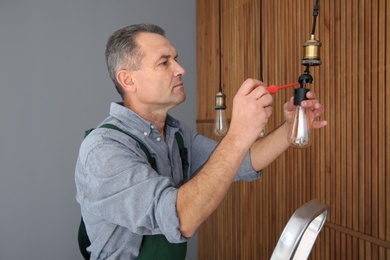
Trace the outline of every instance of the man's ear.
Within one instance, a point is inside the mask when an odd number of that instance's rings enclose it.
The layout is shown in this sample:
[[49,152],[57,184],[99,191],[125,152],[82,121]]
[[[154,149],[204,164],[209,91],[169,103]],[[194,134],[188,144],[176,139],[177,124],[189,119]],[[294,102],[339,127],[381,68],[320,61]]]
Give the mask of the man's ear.
[[119,70],[116,75],[116,78],[120,85],[121,85],[125,92],[127,91],[131,92],[135,91],[135,85],[132,76],[133,76],[131,71],[129,70]]

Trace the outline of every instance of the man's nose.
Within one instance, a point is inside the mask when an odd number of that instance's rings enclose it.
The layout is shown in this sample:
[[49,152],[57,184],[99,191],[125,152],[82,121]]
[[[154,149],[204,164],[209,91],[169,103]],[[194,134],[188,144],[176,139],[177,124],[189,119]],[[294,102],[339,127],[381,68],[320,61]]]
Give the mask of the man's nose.
[[176,76],[183,76],[186,72],[186,71],[177,61],[176,63],[177,66],[176,71]]

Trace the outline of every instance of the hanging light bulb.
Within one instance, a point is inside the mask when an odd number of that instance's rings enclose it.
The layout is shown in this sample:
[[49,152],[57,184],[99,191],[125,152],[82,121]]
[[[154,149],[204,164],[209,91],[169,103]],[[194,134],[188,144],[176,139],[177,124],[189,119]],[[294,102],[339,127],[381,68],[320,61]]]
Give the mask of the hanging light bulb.
[[218,136],[223,136],[227,133],[228,129],[228,124],[227,122],[225,113],[226,105],[225,106],[226,95],[221,92],[221,89],[215,96],[215,110],[216,112],[214,124],[214,134]]
[[296,106],[293,124],[291,126],[288,134],[288,138],[292,146],[298,148],[305,148],[311,145],[310,133],[310,122],[307,116],[306,112],[306,108],[302,107],[300,103],[304,100],[307,100],[306,94],[309,90],[309,89],[302,87],[295,89],[294,100],[294,105]]
[[219,16],[219,82],[220,86],[219,87],[219,91],[215,96],[215,112],[214,129],[213,131],[216,136],[223,136],[227,133],[228,129],[228,126],[225,113],[226,105],[226,96],[222,91],[222,84],[223,86],[222,79],[223,79],[222,74],[222,34],[221,23],[222,25],[221,18],[222,16],[221,11],[222,9],[221,4],[221,0],[218,1],[219,7],[218,6]]
[[294,100],[295,109],[295,113],[293,123],[290,127],[288,135],[288,139],[293,147],[300,148],[305,148],[311,145],[310,133],[311,123],[308,118],[306,113],[306,109],[301,106],[301,102],[307,99],[306,94],[310,89],[304,88],[305,84],[313,82],[313,78],[310,74],[309,67],[313,66],[317,66],[321,64],[321,61],[319,55],[319,49],[321,45],[320,41],[315,40],[314,33],[315,33],[316,21],[319,11],[319,6],[318,4],[319,0],[317,0],[314,6],[313,15],[313,25],[310,40],[304,43],[304,57],[301,63],[302,65],[306,66],[304,73],[299,77],[298,81],[301,86],[295,89]]

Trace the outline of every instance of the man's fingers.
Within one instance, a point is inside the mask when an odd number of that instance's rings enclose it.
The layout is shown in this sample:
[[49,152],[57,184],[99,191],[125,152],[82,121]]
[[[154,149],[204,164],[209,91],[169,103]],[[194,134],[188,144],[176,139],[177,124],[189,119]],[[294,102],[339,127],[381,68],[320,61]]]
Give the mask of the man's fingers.
[[249,94],[255,89],[260,86],[263,86],[264,88],[264,83],[258,80],[254,79],[248,79],[244,81],[244,82],[241,86],[237,92],[238,95],[242,95],[245,96]]

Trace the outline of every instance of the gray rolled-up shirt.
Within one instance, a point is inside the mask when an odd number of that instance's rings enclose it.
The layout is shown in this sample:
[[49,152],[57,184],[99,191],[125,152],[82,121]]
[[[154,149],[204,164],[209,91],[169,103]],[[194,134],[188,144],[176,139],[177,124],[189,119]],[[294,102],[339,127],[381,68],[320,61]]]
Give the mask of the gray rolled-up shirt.
[[[155,125],[145,120],[129,109],[124,107],[122,103],[112,103],[109,116],[101,124],[113,124],[139,138],[147,147],[151,154],[156,160],[158,173],[151,167],[143,150],[139,147],[138,143],[127,135],[116,130],[104,128],[96,128],[84,139],[80,147],[75,173],[75,179],[77,191],[76,198],[81,208],[81,212],[91,244],[88,249],[91,253],[91,259],[135,259],[138,255],[143,235],[164,234],[171,243],[185,242],[187,239],[180,234],[178,216],[176,210],[176,202],[178,189],[183,182],[182,164],[178,145],[175,139],[175,134],[178,130],[183,137],[185,146],[188,150],[189,172],[190,178],[196,174],[206,162],[218,143],[193,131],[182,123],[168,115],[165,127],[165,140],[158,131]],[[242,180],[251,181],[260,177],[262,172],[256,172],[252,167],[248,152],[234,181]]]

